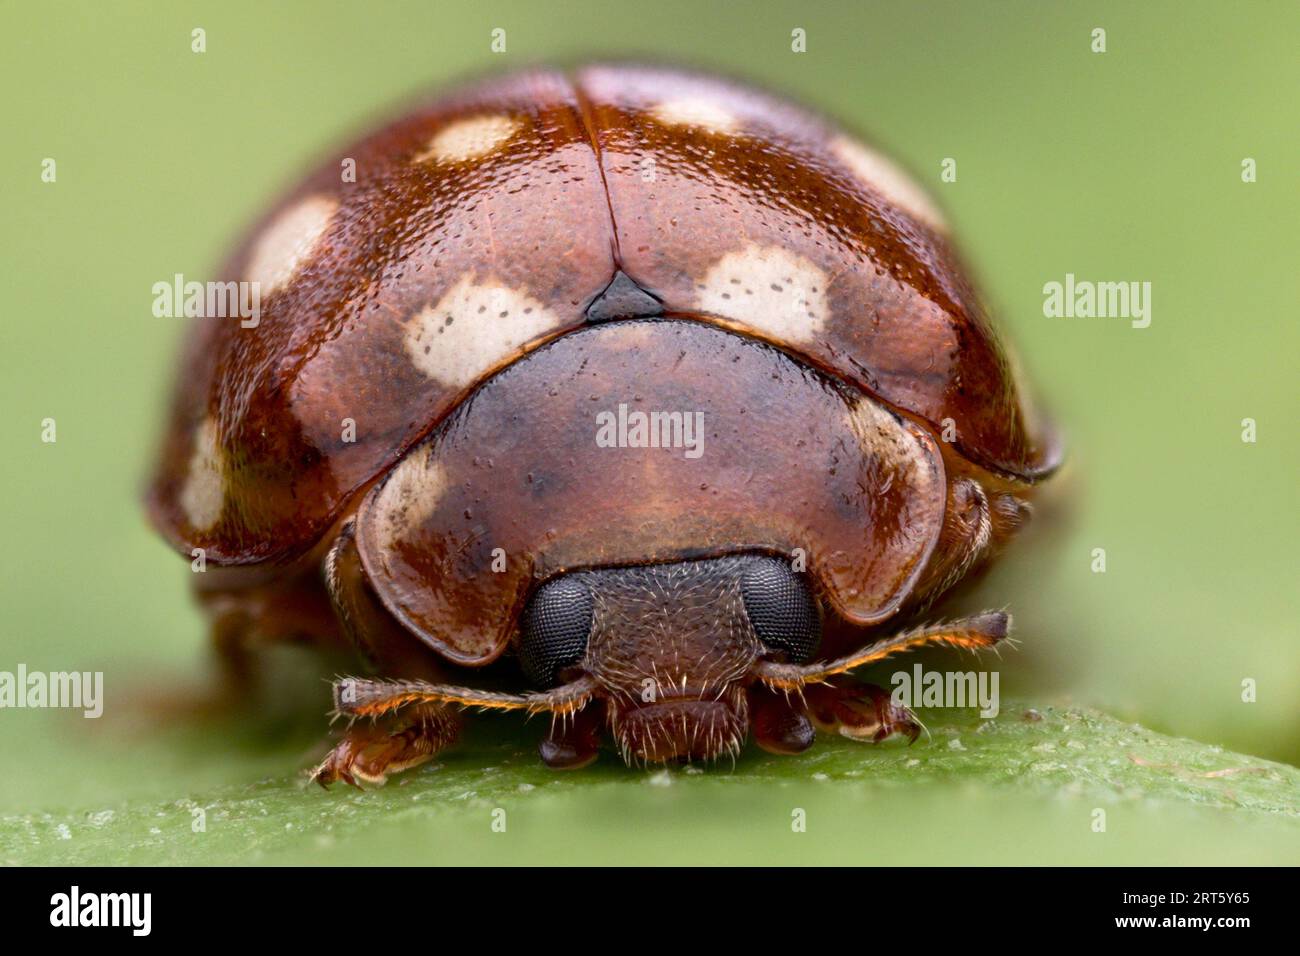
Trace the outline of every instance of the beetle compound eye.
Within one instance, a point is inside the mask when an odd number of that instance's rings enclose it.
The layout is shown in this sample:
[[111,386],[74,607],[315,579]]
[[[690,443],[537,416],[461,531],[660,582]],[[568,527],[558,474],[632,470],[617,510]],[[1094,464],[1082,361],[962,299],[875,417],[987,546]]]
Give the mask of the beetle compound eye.
[[586,650],[593,617],[593,604],[591,592],[585,584],[570,578],[561,578],[544,584],[531,598],[522,618],[519,657],[524,673],[535,686],[545,688],[553,686],[561,669],[580,661]]
[[742,595],[749,620],[761,640],[771,649],[784,652],[787,662],[798,663],[808,661],[819,644],[821,627],[817,606],[805,581],[791,570],[786,562],[772,558],[755,560],[744,572],[741,583]]

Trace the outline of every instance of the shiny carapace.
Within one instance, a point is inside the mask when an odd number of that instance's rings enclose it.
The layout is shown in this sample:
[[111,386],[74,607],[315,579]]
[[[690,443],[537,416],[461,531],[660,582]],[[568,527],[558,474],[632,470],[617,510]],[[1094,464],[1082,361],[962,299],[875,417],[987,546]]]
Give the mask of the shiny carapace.
[[816,727],[871,741],[918,730],[910,713],[848,671],[925,642],[990,647],[1008,631],[1001,611],[940,624],[931,615],[938,599],[987,563],[1028,518],[1031,496],[1061,457],[1052,432],[1034,410],[954,252],[943,216],[917,185],[875,149],[803,109],[731,81],[660,68],[599,64],[569,72],[537,70],[474,85],[418,109],[333,155],[272,208],[229,261],[225,279],[258,283],[262,306],[258,323],[202,318],[191,335],[148,502],[155,525],[180,552],[205,556],[197,588],[232,680],[252,680],[255,644],[284,637],[355,650],[356,674],[335,684],[335,709],[353,719],[315,773],[317,781],[379,781],[453,743],[468,708],[551,713],[541,755],[552,767],[584,766],[607,744],[632,764],[736,756],[748,739],[783,754],[811,746]]

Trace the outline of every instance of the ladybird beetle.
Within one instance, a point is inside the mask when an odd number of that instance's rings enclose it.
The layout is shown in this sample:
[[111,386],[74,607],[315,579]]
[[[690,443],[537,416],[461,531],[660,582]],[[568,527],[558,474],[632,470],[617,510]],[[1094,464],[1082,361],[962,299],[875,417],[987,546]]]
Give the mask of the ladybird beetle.
[[319,783],[371,781],[423,762],[455,740],[467,707],[552,713],[540,756],[553,768],[585,766],[607,741],[631,764],[733,757],[751,733],[764,750],[789,754],[810,747],[816,727],[871,741],[919,730],[911,713],[847,672],[892,653],[933,643],[979,648],[998,643],[1010,624],[1000,611],[940,624],[923,617],[940,597],[992,558],[1028,517],[1032,492],[1061,460],[1053,430],[1033,410],[950,243],[943,217],[922,191],[881,154],[804,110],[735,82],[669,69],[614,64],[520,73],[479,83],[415,111],[331,158],[266,215],[228,263],[227,278],[259,283],[260,322],[201,321],[189,340],[148,504],[152,520],[172,545],[209,562],[196,587],[228,670],[247,675],[252,644],[287,636],[355,650],[362,674],[335,682],[335,710],[355,720],[313,775]]

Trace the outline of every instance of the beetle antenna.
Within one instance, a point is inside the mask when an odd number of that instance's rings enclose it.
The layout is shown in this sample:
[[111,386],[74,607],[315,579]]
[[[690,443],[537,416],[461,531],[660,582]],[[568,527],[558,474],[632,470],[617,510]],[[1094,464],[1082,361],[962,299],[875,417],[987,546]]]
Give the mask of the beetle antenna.
[[591,700],[596,684],[588,675],[549,691],[519,695],[479,690],[416,680],[393,680],[344,677],[334,683],[334,714],[347,717],[367,716],[376,717],[416,703],[444,703],[490,710],[524,710],[530,713],[548,712],[565,717],[583,708]]
[[938,644],[971,649],[993,648],[1005,639],[1011,626],[1011,617],[1003,611],[991,611],[951,622],[926,626],[899,634],[871,645],[853,654],[829,662],[799,665],[762,661],[756,664],[751,673],[767,686],[779,690],[796,690],[809,683],[823,683],[830,676],[852,670],[893,654],[932,644]]

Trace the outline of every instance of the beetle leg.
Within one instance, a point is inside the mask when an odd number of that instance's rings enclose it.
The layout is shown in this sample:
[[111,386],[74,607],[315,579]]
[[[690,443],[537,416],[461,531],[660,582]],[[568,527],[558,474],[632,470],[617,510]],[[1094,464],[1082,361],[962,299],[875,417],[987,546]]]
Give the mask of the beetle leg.
[[775,754],[790,755],[802,752],[813,744],[815,737],[815,730],[807,715],[803,699],[797,693],[793,696],[773,690],[761,684],[756,684],[747,689],[751,715],[751,723],[756,743],[764,750]]
[[[353,723],[329,755],[313,772],[311,778],[325,787],[338,779],[359,787],[358,780],[382,785],[387,775],[423,763],[456,740],[462,721],[459,711],[440,703],[420,702],[395,713]],[[404,678],[433,680],[441,676],[433,656],[382,609],[367,582],[353,533],[351,520],[342,527],[322,566],[333,609],[347,638],[370,667],[382,673],[401,674]]]
[[[130,695],[133,702],[154,719],[209,719],[262,710],[270,701],[270,683],[265,680],[265,650],[278,645],[296,645],[316,648],[325,657],[339,652],[338,628],[327,597],[315,576],[301,575],[263,586],[199,591],[197,597],[208,623],[216,674],[201,684],[185,682],[160,684],[156,679],[141,676],[139,689]],[[345,662],[341,655],[333,667]]]
[[255,659],[249,644],[254,619],[246,607],[237,601],[228,600],[223,602],[213,601],[208,606],[211,639],[216,658],[220,684],[218,695],[234,700],[244,699],[256,683]]
[[921,733],[922,725],[907,707],[892,700],[891,695],[882,688],[845,677],[835,677],[826,683],[806,686],[803,690],[812,722],[821,730],[838,733],[850,739],[881,742],[895,734],[903,734],[913,743]]
[[553,713],[551,728],[539,743],[539,754],[543,762],[552,769],[579,769],[589,765],[597,759],[605,720],[605,708],[602,702],[597,701],[574,713]]
[[311,779],[326,788],[339,779],[360,789],[360,782],[382,785],[389,775],[424,763],[455,740],[459,729],[459,720],[448,708],[436,705],[416,705],[397,715],[371,723],[356,723],[346,731],[343,738],[311,774]]

